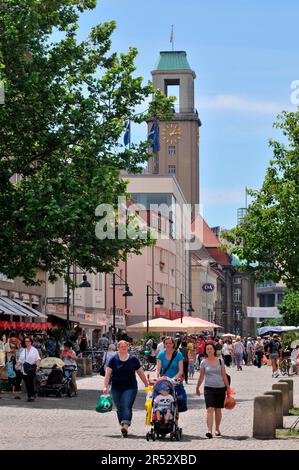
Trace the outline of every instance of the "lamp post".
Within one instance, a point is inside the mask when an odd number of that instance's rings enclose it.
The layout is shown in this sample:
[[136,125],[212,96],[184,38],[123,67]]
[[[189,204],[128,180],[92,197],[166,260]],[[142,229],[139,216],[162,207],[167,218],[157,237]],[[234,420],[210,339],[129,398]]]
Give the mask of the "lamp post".
[[[187,312],[190,313],[194,312],[191,301],[182,293],[180,295],[180,303],[181,321],[182,324],[183,320],[183,305],[189,305]],[[183,296],[186,300],[186,302],[183,301]]]
[[[123,280],[121,276],[120,276],[114,272],[112,275],[113,296],[113,330],[115,334],[116,329],[115,325],[116,313],[116,296],[115,287],[118,286],[125,286],[125,292],[123,293],[123,297],[133,296],[132,292],[130,290],[128,285],[126,281]],[[116,276],[120,281],[121,282],[117,283],[116,282]]]
[[[67,276],[66,274],[67,282],[67,329],[69,332],[70,326],[70,318],[69,320],[70,314],[70,285],[69,278],[70,280],[70,275],[82,274],[82,272],[70,271],[70,265],[68,265],[67,268]],[[90,288],[91,284],[88,282],[86,274],[84,272],[83,279],[83,280],[79,285],[80,288]],[[72,288],[73,292],[74,290],[74,285]]]
[[[163,305],[164,301],[164,298],[160,296],[160,294],[156,291],[149,285],[147,285],[146,295],[147,305],[147,334],[149,330],[149,297],[157,297],[157,302],[156,300],[155,305]],[[153,293],[150,293],[150,289],[151,289]]]

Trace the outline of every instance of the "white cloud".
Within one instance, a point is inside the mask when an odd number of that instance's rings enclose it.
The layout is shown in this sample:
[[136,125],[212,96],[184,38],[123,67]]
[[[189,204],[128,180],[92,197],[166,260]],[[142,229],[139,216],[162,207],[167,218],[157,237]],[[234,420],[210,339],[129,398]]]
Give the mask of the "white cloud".
[[286,108],[286,106],[280,103],[271,101],[260,101],[246,97],[234,95],[215,95],[213,96],[202,96],[199,101],[198,109],[217,110],[231,110],[236,111],[256,113],[263,114],[278,114],[281,110]]

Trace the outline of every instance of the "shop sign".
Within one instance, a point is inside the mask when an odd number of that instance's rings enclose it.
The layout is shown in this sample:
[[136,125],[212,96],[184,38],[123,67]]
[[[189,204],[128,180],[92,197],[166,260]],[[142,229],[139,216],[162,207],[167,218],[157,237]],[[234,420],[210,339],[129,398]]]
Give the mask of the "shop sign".
[[170,310],[166,308],[155,307],[155,317],[158,318],[158,317],[167,318],[169,319],[170,317]]
[[205,292],[211,292],[213,291],[215,287],[214,284],[210,283],[206,283],[202,285],[202,290]]

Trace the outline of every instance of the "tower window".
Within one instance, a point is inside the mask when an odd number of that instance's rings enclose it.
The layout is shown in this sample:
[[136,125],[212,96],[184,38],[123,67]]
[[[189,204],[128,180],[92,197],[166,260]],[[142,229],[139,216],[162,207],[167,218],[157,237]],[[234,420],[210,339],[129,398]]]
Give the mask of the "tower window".
[[176,165],[168,165],[168,173],[171,174],[176,174]]
[[168,146],[168,154],[169,156],[173,156],[176,155],[176,147],[175,145],[172,145]]

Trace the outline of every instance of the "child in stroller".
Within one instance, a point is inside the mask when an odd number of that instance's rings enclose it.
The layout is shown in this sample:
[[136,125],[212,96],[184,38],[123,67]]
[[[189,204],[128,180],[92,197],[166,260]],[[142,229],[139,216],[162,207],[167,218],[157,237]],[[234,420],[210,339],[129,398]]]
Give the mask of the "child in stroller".
[[38,385],[38,395],[44,395],[55,394],[57,398],[63,396],[61,395],[66,395],[70,397],[74,395],[75,391],[72,382],[71,373],[72,375],[72,366],[66,366],[60,359],[56,358],[46,358],[41,361],[40,370],[37,372],[36,377]]
[[[175,387],[178,383],[174,380],[167,377],[161,377],[154,386],[151,393],[151,406],[150,410],[152,413],[150,424],[151,424],[151,430],[146,433],[146,438],[149,442],[150,437],[153,441],[160,436],[163,437],[170,433],[170,439],[172,440],[176,439],[177,441],[181,440],[182,434],[182,430],[178,425],[178,413],[176,392]],[[149,403],[149,397],[148,395],[146,403]]]

